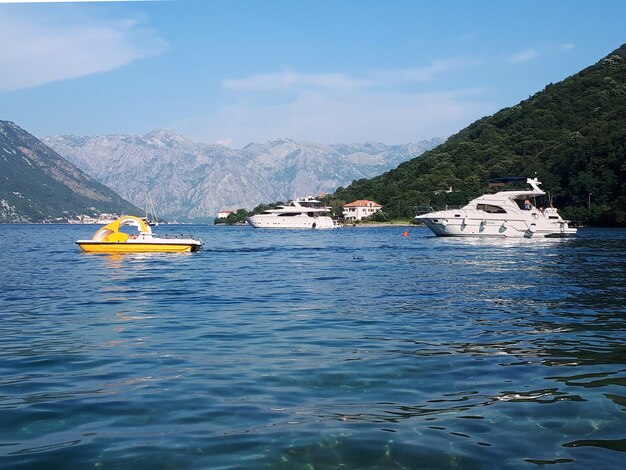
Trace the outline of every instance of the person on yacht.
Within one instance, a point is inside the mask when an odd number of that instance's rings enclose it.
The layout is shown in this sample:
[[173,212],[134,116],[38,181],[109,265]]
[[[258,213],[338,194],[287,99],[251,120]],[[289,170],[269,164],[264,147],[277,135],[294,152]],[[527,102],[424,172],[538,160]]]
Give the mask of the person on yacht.
[[531,210],[532,208],[531,201],[528,199],[527,198],[524,202],[524,210]]

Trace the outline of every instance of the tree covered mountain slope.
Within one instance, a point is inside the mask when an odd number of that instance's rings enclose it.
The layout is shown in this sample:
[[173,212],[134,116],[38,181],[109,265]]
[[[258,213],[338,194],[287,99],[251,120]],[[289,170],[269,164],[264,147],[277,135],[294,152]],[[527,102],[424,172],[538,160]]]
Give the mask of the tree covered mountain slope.
[[76,219],[83,215],[95,217],[103,213],[140,213],[139,209],[87,175],[30,134],[10,121],[0,121],[0,223],[13,222],[63,222]]
[[[626,44],[597,63],[558,83],[547,85],[544,90],[516,105],[479,120],[449,138],[446,142],[421,156],[401,164],[395,169],[375,178],[358,180],[346,188],[339,188],[333,196],[334,202],[366,198],[379,201],[390,216],[412,216],[412,206],[423,204],[462,204],[485,191],[487,179],[506,176],[537,176],[543,183],[543,189],[549,191],[554,204],[576,223],[612,226],[626,226]],[[451,187],[453,192],[442,192]]]

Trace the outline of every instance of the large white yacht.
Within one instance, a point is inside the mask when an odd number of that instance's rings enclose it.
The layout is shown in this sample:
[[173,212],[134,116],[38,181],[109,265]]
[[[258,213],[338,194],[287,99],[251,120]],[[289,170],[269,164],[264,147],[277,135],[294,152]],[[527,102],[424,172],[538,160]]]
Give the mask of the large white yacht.
[[331,208],[325,207],[320,207],[321,202],[310,196],[297,198],[287,204],[278,207],[274,209],[269,209],[259,214],[246,218],[246,221],[255,228],[277,228],[300,229],[331,229],[336,227],[331,217],[328,214]]
[[466,205],[459,209],[450,209],[426,213],[415,217],[416,221],[422,221],[436,236],[475,236],[522,238],[545,237],[562,237],[575,234],[577,230],[569,227],[567,220],[562,219],[555,208],[538,209],[534,204],[536,197],[547,194],[539,188],[540,183],[537,178],[531,179],[527,177],[526,182],[530,187],[524,190],[506,190],[491,194],[486,194],[472,200]]

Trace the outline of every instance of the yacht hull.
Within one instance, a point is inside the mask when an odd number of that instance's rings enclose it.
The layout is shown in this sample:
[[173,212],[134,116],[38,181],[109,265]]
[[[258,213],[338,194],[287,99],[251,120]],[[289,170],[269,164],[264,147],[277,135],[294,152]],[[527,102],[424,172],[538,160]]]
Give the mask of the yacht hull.
[[328,214],[331,208],[318,206],[322,203],[311,196],[306,196],[297,198],[286,204],[281,205],[277,207],[267,209],[261,213],[246,218],[247,223],[256,228],[287,229],[331,229],[336,227],[332,219]]
[[488,219],[449,218],[444,215],[438,215],[434,213],[427,217],[421,216],[416,218],[422,222],[437,236],[460,237],[485,237],[520,238],[565,237],[576,233],[576,229],[572,229],[562,224],[544,224],[538,220],[534,222],[508,220]]
[[256,215],[245,219],[249,224],[255,228],[291,229],[330,229],[335,228],[332,218],[325,216],[318,217],[300,216],[291,216],[287,217],[270,215]]

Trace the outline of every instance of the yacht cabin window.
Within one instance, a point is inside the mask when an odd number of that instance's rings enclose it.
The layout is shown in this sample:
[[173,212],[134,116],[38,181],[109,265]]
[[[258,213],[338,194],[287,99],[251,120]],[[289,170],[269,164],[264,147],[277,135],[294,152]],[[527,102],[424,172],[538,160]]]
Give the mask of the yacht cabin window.
[[488,213],[506,213],[506,211],[501,207],[493,205],[487,204],[477,204],[477,210],[481,210]]

